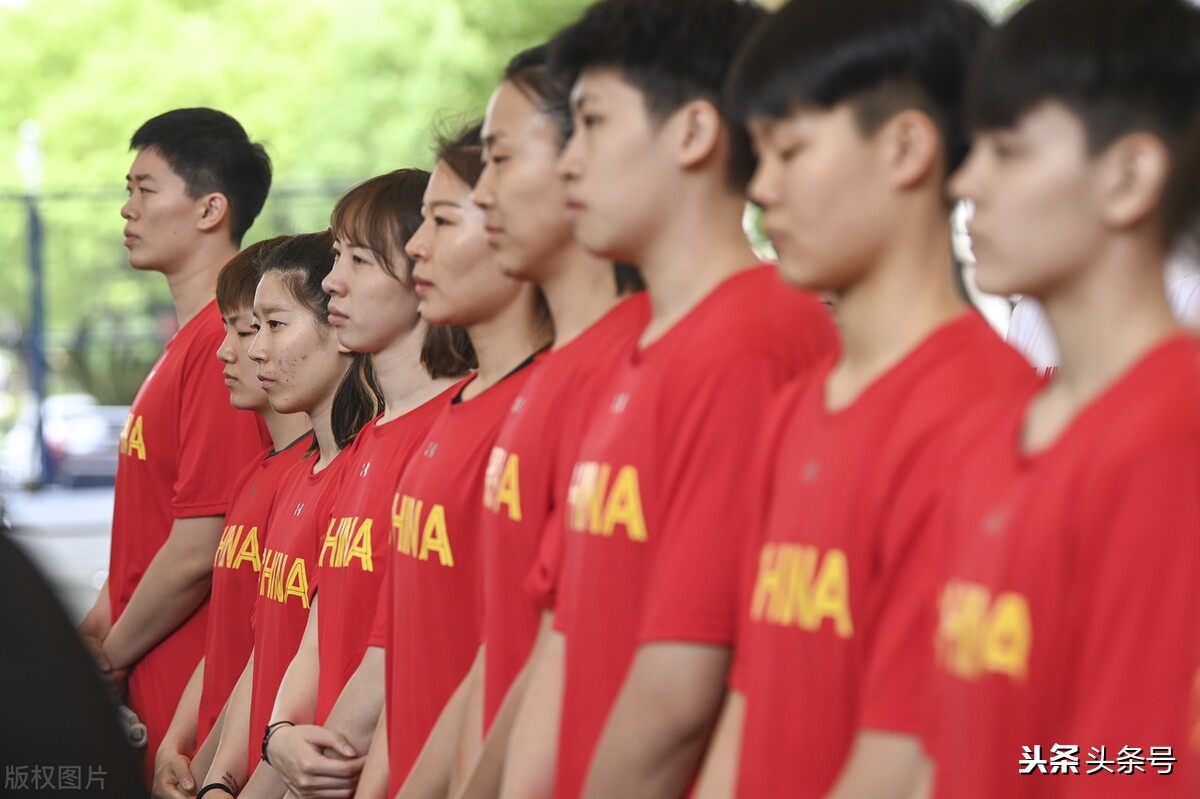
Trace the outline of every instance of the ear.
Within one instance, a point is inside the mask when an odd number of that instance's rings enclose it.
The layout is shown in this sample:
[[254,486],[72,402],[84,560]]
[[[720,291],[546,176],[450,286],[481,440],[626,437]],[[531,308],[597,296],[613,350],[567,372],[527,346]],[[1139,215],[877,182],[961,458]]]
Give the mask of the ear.
[[1161,204],[1170,170],[1170,155],[1164,143],[1157,137],[1148,133],[1134,133],[1122,137],[1110,145],[1101,156],[1102,213],[1105,223],[1112,228],[1120,230],[1132,228],[1142,224],[1156,212]]
[[197,222],[198,229],[204,232],[209,232],[215,229],[228,219],[229,209],[227,196],[219,192],[213,192],[203,196],[198,200],[201,210],[201,215]]
[[875,134],[882,148],[882,153],[892,186],[899,190],[911,189],[922,183],[936,170],[941,152],[941,139],[937,126],[929,116],[915,109],[907,109],[897,113],[883,125],[883,129]]
[[722,142],[723,132],[720,114],[712,102],[700,99],[691,101],[673,115],[671,122],[677,161],[680,167],[686,170],[693,169],[711,157]]

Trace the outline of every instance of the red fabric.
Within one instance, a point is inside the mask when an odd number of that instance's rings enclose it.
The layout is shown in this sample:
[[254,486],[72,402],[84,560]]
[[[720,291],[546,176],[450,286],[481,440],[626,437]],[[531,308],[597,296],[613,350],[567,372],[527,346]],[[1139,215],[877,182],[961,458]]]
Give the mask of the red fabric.
[[[393,514],[392,623],[388,649],[391,654],[387,690],[390,796],[403,784],[443,707],[467,673],[476,655],[482,631],[482,587],[481,492],[487,459],[500,426],[533,369],[526,366],[469,401],[446,405],[405,469],[396,488]],[[470,381],[470,377],[456,386],[455,395]]]
[[262,733],[270,719],[281,680],[299,648],[309,617],[309,611],[320,577],[316,560],[328,520],[333,494],[345,466],[345,459],[340,455],[320,472],[313,474],[314,456],[297,464],[282,480],[282,486],[268,522],[270,536],[263,557],[258,596],[254,610],[254,661],[249,734],[249,765],[251,774],[260,761]]
[[579,795],[594,748],[639,642],[673,640],[731,645],[734,633],[740,540],[745,525],[744,472],[753,450],[753,434],[772,393],[788,378],[828,356],[837,343],[828,311],[811,295],[787,288],[770,267],[762,266],[729,278],[661,338],[627,358],[604,390],[599,412],[592,417],[577,457],[565,511],[566,545],[555,624],[567,634],[566,679],[555,796],[570,799]]
[[435,419],[452,397],[448,390],[406,414],[381,425],[378,418],[365,426],[356,438],[353,448],[342,456],[346,463],[321,539],[317,564],[322,588],[318,614],[320,665],[317,720],[322,725],[350,677],[359,665],[368,645],[382,586],[386,584],[392,524],[392,504],[399,475]]
[[483,525],[485,602],[484,631],[486,650],[484,713],[485,729],[489,727],[506,693],[526,661],[538,632],[542,610],[553,607],[558,568],[554,546],[542,540],[546,536],[562,537],[558,518],[565,503],[575,456],[598,392],[618,360],[630,352],[649,319],[649,304],[644,294],[624,301],[572,341],[543,357],[509,412],[492,449],[485,480]]
[[750,547],[749,603],[742,602],[742,622],[737,649],[737,683],[747,700],[738,781],[738,797],[786,796],[800,798],[826,796],[842,772],[856,734],[864,729],[922,736],[928,715],[931,638],[935,622],[935,590],[945,547],[930,521],[942,494],[939,480],[946,430],[967,409],[997,392],[1037,380],[1020,355],[998,337],[976,313],[969,313],[937,329],[843,409],[826,410],[826,392],[832,360],[781,395],[772,414],[774,429],[766,434],[777,454],[767,469],[770,487],[764,524],[755,526],[757,543]]
[[[173,337],[136,396],[122,435],[115,490],[109,577],[109,595],[113,621],[119,619],[147,567],[168,538],[175,519],[224,515],[235,487],[234,477],[271,442],[257,414],[232,409],[215,354],[224,337],[223,324],[215,302],[208,304]],[[144,762],[147,775],[152,776],[154,754],[172,718],[183,689],[203,653],[208,611],[205,602],[182,624],[142,658],[130,672],[128,702],[146,726],[149,735]]]
[[263,550],[266,543],[267,521],[284,476],[295,467],[312,442],[310,433],[280,452],[266,451],[258,462],[250,464],[237,481],[238,489],[225,517],[223,534],[215,557],[205,652],[204,678],[198,717],[197,746],[203,744],[245,667],[254,643],[251,616],[258,592]]
[[[1200,345],[1179,335],[1158,346],[1083,409],[1051,445],[1030,456],[1017,450],[1032,391],[1006,399],[978,413],[964,429],[948,480],[946,523],[953,540],[950,569],[941,593],[940,624],[936,640],[936,714],[933,747],[938,759],[936,794],[941,797],[1194,797],[1199,795],[1200,696]],[[1078,773],[1019,774],[1022,747],[1038,746],[1048,762],[1054,745],[1077,746]],[[1104,760],[1116,761],[1123,747],[1140,747],[1146,774],[1086,773],[1099,758],[1091,749],[1105,746]],[[1150,747],[1173,747],[1174,773],[1163,776],[1149,761]]]

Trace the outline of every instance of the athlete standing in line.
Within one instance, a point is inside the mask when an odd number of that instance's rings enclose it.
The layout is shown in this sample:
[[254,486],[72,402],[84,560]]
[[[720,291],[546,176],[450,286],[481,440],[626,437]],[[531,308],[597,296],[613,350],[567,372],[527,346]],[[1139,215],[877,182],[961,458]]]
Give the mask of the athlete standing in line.
[[1200,9],[1185,0],[1113,1],[1034,0],[1021,8],[980,49],[968,108],[975,147],[951,188],[976,207],[970,226],[981,289],[1033,296],[1043,305],[1061,351],[1060,371],[1044,386],[1003,396],[966,421],[946,484],[952,561],[940,595],[940,625],[936,639],[937,711],[932,740],[938,797],[1194,797],[1200,794],[1200,353],[1200,345],[1178,325],[1164,292],[1163,265],[1179,235],[1195,235],[1200,207]]
[[421,206],[429,175],[422,170],[403,169],[370,179],[344,194],[331,215],[336,260],[321,286],[330,294],[329,319],[343,348],[367,354],[384,399],[384,412],[365,427],[344,457],[348,462],[332,503],[317,565],[322,589],[319,613],[311,618],[301,653],[307,657],[294,662],[277,700],[272,721],[295,720],[313,688],[312,669],[317,669],[317,713],[314,724],[285,725],[272,734],[268,754],[272,767],[297,799],[336,789],[353,790],[384,704],[386,655],[384,649],[391,596],[389,579],[395,491],[401,472],[436,417],[451,400],[450,387],[475,365],[462,328],[429,325],[418,313],[412,278],[412,262],[403,250],[422,222]]
[[326,319],[328,297],[319,287],[332,262],[332,236],[325,232],[290,237],[264,260],[253,306],[255,336],[248,353],[257,365],[256,375],[277,413],[307,413],[312,425],[314,441],[305,458],[285,476],[268,523],[270,534],[262,559],[258,596],[254,611],[254,650],[227,703],[217,750],[205,782],[216,791],[238,795],[258,764],[261,736],[252,733],[267,722],[281,677],[300,642],[317,593],[316,554],[328,517],[329,501],[344,461],[339,454],[378,409],[378,395],[368,376],[355,367],[356,356],[343,351]]
[[225,516],[225,526],[215,557],[205,653],[181,699],[171,726],[157,752],[154,795],[171,799],[189,796],[196,788],[196,778],[206,773],[218,741],[209,735],[253,648],[251,614],[258,588],[268,518],[282,478],[304,454],[310,441],[308,417],[302,414],[284,415],[274,411],[256,376],[257,365],[246,354],[254,337],[252,307],[262,259],[287,237],[278,237],[247,246],[220,271],[215,294],[225,327],[225,339],[215,355],[222,362],[231,405],[260,414],[272,437],[272,445],[240,475],[233,499]]
[[129,198],[121,210],[130,264],[136,269],[160,272],[168,281],[180,327],[136,396],[121,439],[115,494],[109,578],[79,627],[116,694],[123,692],[127,682],[129,704],[148,730],[144,767],[148,785],[153,780],[154,758],[187,682],[203,653],[213,561],[237,474],[271,441],[257,416],[231,408],[212,355],[225,335],[214,297],[218,272],[234,255],[264,203],[271,183],[271,163],[261,145],[252,143],[237,120],[211,108],[174,109],[144,123],[130,140],[136,154],[126,179]]

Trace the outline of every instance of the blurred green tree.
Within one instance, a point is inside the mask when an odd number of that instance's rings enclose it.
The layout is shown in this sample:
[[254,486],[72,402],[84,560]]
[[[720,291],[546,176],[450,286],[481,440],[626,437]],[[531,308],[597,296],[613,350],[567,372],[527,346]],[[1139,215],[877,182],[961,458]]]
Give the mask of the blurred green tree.
[[[430,166],[434,122],[480,116],[506,60],[521,48],[540,42],[579,13],[586,0],[522,0],[508,5],[482,0],[209,0],[203,4],[175,0],[0,0],[0,154],[15,153],[18,125],[28,118],[40,122],[44,154],[45,254],[52,388],[88,389],[108,402],[128,402],[152,360],[163,332],[153,313],[170,302],[160,277],[135,273],[126,265],[119,216],[130,134],[143,120],[170,108],[209,104],[235,115],[255,139],[265,141],[275,163],[275,191],[246,241],[325,226],[334,198],[352,184],[372,175],[406,165]],[[0,252],[7,253],[0,274],[0,325],[6,329],[29,319],[23,188],[11,156],[0,155]]]

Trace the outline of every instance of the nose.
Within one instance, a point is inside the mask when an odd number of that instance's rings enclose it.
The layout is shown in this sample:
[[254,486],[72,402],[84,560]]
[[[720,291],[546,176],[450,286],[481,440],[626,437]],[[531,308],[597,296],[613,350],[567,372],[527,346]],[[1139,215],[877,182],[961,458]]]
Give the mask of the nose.
[[262,363],[266,361],[267,357],[266,349],[262,341],[262,331],[260,330],[255,335],[250,346],[247,351],[247,356],[256,363]]
[[226,331],[226,334],[216,352],[217,359],[223,363],[228,364],[236,363],[237,357],[234,343],[237,333],[232,327]]
[[134,204],[134,195],[130,194],[120,210],[121,217],[128,221],[134,218],[135,213]]
[[578,126],[577,125],[560,153],[557,163],[557,170],[560,176],[569,180],[578,178],[582,173],[582,155],[583,147]]
[[771,206],[778,201],[778,190],[774,164],[770,157],[762,156],[752,176],[747,193],[752,202],[764,208]]
[[428,260],[433,226],[432,218],[427,216],[416,231],[405,245],[405,251],[408,256],[415,261]]
[[494,183],[495,177],[494,164],[489,161],[485,165],[477,181],[472,193],[472,199],[476,205],[486,210],[492,208],[495,203]]
[[949,192],[954,199],[977,204],[979,200],[985,171],[985,157],[980,146],[974,145],[963,162],[953,174],[947,184]]
[[327,294],[331,296],[343,296],[345,293],[345,284],[342,272],[342,264],[345,259],[345,255],[339,255],[334,261],[330,270],[323,279],[321,283],[321,289]]

